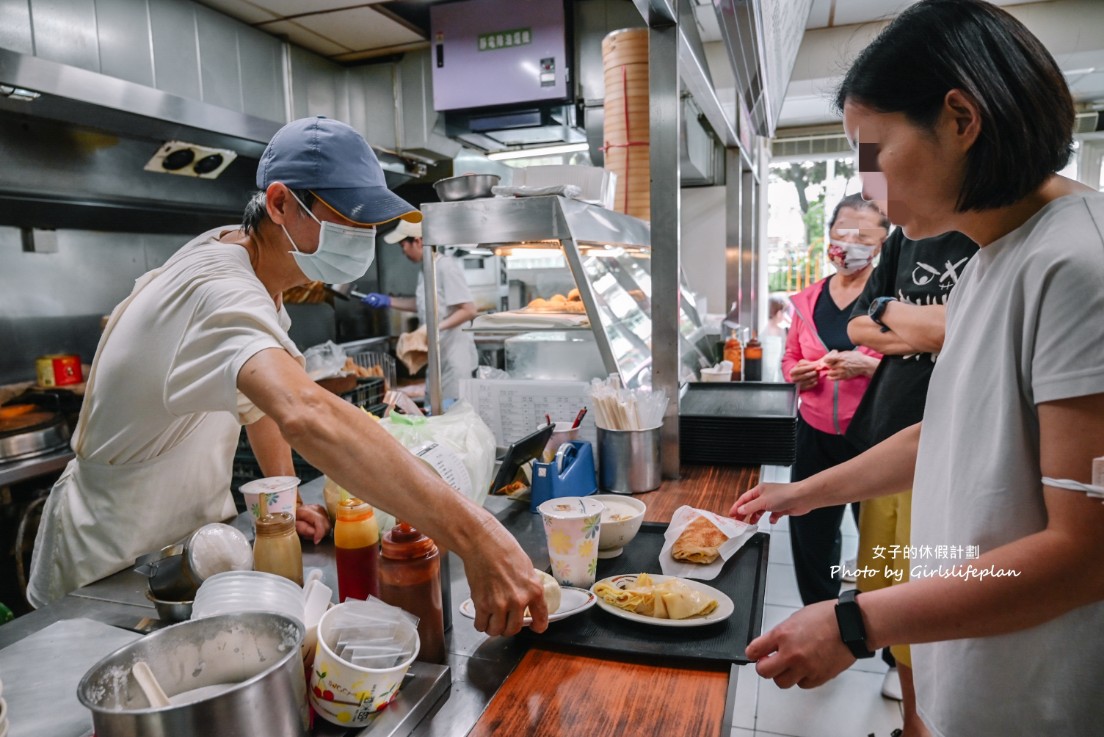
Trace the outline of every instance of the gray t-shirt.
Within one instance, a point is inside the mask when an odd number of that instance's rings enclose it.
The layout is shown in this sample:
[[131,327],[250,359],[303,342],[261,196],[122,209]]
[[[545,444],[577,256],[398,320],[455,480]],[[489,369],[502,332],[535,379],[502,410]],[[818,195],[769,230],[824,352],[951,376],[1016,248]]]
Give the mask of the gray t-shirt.
[[[983,249],[972,259],[948,303],[946,342],[931,379],[917,461],[913,498],[911,544],[920,556],[909,565],[930,571],[977,562],[968,559],[1042,530],[1048,525],[1041,481],[1038,403],[1104,393],[1104,195],[1090,193],[1063,197],[1048,204],[1022,226]],[[913,646],[913,656],[918,708],[926,723],[938,737],[1099,734],[1104,727],[1104,700],[1099,689],[1104,667],[1104,602],[1078,608],[1046,623],[1010,634]]]

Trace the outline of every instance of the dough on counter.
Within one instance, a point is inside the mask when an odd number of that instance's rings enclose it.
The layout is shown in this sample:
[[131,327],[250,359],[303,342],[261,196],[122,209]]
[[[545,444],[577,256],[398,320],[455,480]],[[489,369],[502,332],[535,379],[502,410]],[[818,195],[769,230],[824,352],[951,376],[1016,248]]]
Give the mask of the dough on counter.
[[694,563],[703,564],[712,563],[719,555],[719,547],[729,539],[714,523],[705,517],[699,516],[688,525],[676,540],[672,548],[672,557],[677,560],[683,560]]

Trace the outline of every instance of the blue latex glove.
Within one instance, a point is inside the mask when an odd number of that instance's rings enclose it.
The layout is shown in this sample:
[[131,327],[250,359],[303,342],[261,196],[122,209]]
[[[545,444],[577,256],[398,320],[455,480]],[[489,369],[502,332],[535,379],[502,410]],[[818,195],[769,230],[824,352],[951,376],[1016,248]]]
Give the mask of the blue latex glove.
[[385,308],[391,306],[391,297],[388,295],[377,293],[370,293],[361,298],[362,304],[372,308]]

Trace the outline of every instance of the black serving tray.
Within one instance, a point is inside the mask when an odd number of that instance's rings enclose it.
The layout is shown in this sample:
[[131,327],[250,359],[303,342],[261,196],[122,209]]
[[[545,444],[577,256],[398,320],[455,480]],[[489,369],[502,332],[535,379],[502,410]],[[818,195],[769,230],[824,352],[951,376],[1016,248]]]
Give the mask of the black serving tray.
[[[717,579],[702,582],[726,593],[734,602],[734,612],[729,618],[719,623],[697,627],[668,627],[639,623],[612,615],[596,605],[584,612],[550,624],[547,632],[538,634],[524,628],[521,634],[535,644],[563,646],[570,649],[637,658],[660,659],[666,663],[704,665],[726,668],[733,664],[748,664],[745,652],[748,643],[761,633],[770,535],[758,533],[727,561]],[[663,545],[666,523],[644,523],[637,535],[618,558],[598,560],[597,580],[623,573],[661,573],[658,556]],[[548,570],[549,560],[541,517],[518,503],[496,516],[516,537],[539,569]]]
[[741,382],[731,383],[688,383],[680,396],[679,418],[680,438],[680,460],[685,463],[759,465],[792,465],[796,456],[797,392],[795,385],[783,383]]

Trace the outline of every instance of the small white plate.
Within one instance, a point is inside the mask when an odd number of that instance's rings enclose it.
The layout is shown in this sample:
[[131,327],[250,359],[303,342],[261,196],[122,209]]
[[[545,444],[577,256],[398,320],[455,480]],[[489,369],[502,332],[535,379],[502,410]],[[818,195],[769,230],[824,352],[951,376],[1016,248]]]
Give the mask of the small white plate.
[[[707,615],[678,620],[657,618],[628,611],[607,602],[601,596],[597,597],[597,605],[602,609],[618,617],[647,624],[668,627],[694,627],[717,623],[726,619],[734,613],[734,604],[726,594],[712,587],[691,579],[655,574],[649,574],[656,584],[676,578],[690,587],[708,595],[717,601],[717,607]],[[605,583],[620,589],[628,588],[636,581],[638,574],[620,574],[596,582],[594,586]]]
[[[598,603],[598,597],[590,591],[581,588],[561,586],[561,601],[559,609],[554,613],[549,615],[549,622],[554,622],[584,611]],[[460,605],[460,613],[471,619],[475,620],[475,609],[473,600],[469,598]],[[523,626],[529,626],[532,621],[531,617],[526,616],[523,620]]]

